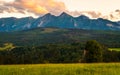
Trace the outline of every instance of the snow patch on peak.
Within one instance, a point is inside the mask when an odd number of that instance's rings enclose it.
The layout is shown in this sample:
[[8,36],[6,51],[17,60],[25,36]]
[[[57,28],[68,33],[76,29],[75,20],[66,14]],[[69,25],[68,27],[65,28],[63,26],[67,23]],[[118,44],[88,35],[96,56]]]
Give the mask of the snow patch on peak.
[[74,22],[74,27],[77,27],[78,26],[75,20]]
[[111,27],[115,27],[114,26],[113,24],[107,24],[107,26]]
[[13,25],[12,28],[16,27],[16,25]]
[[120,26],[116,27],[120,29]]
[[30,28],[31,26],[31,24],[29,23],[23,26],[25,27],[22,28]]
[[4,24],[0,25],[3,27],[6,25]]
[[41,21],[38,25],[38,27],[42,27],[42,24],[45,22]]

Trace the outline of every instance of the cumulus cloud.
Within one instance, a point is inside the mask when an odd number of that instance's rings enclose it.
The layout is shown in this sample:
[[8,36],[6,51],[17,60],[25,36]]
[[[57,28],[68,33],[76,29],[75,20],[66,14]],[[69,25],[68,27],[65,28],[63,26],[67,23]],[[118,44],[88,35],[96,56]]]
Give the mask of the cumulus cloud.
[[118,9],[116,10],[112,12],[111,12],[107,15],[102,16],[102,18],[108,19],[114,21],[120,21],[120,10]]
[[47,13],[50,13],[54,15],[58,15],[63,12],[66,12],[71,15],[76,17],[81,15],[85,15],[91,18],[103,18],[111,20],[117,20],[119,19],[120,21],[120,9],[114,11],[107,14],[107,15],[101,12],[93,11],[69,11],[68,8],[67,9],[65,5],[62,1],[61,3],[60,0],[0,0],[0,17],[4,17],[12,15],[10,16],[15,17],[19,16],[23,17],[30,16],[36,17],[41,16]]
[[120,21],[120,10],[118,9],[114,11],[107,14],[101,13],[103,12],[90,11],[71,11],[73,12],[68,11],[66,12],[73,16],[77,17],[81,15],[83,15],[87,16],[92,19],[101,18],[107,19],[113,21]]
[[90,12],[85,12],[90,15],[91,15],[92,18],[97,18],[101,16],[102,14],[100,12],[88,11]]
[[81,15],[85,15],[91,18],[97,18],[103,15],[99,12],[91,11],[71,11],[73,12],[68,11],[67,12],[73,16],[77,16],[76,17]]
[[55,15],[57,15],[62,12],[67,10],[66,9],[64,2],[63,4],[63,2],[59,2],[54,0],[15,0],[10,2],[6,2],[2,0],[0,0],[0,11],[2,14],[3,11],[10,12],[8,13],[12,12],[16,13],[14,12],[18,13],[16,12],[24,14],[26,13],[24,13],[25,11],[36,14],[37,15],[42,15],[47,13],[51,13]]

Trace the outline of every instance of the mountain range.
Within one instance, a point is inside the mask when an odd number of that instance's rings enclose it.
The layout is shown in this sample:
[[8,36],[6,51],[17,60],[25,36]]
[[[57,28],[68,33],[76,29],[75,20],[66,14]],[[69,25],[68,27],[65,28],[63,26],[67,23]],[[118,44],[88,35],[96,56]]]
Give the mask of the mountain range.
[[17,31],[21,31],[31,29],[42,27],[43,28],[50,28],[48,27],[53,28],[51,27],[55,28],[59,28],[74,29],[80,29],[95,30],[118,30],[119,32],[120,28],[120,21],[116,22],[111,21],[106,19],[100,18],[95,19],[91,19],[88,17],[84,15],[81,15],[77,17],[74,17],[64,12],[58,16],[55,16],[49,13],[41,17],[37,18],[30,17],[20,18],[11,17],[7,18],[0,18],[0,32],[6,32]]

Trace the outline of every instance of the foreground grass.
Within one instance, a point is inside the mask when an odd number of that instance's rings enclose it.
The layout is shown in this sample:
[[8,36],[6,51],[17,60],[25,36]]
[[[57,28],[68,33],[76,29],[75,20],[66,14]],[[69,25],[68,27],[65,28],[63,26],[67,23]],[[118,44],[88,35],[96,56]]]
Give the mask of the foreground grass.
[[45,64],[29,65],[0,65],[0,75],[120,75],[120,63],[100,63],[98,64]]
[[112,50],[116,51],[120,51],[120,48],[109,48],[109,50],[114,51]]

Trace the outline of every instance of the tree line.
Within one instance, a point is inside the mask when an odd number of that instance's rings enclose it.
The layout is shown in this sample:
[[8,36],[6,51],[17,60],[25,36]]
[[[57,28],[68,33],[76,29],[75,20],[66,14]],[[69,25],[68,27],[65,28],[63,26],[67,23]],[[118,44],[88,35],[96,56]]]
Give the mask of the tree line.
[[38,46],[24,47],[26,46],[14,46],[13,44],[9,43],[4,45],[0,47],[0,64],[31,64],[48,63],[84,63],[101,62],[119,62],[120,60],[120,52],[114,51],[109,51],[108,48],[98,43],[97,41],[93,40],[91,41],[87,41],[85,45],[79,43],[63,44],[50,44]]

